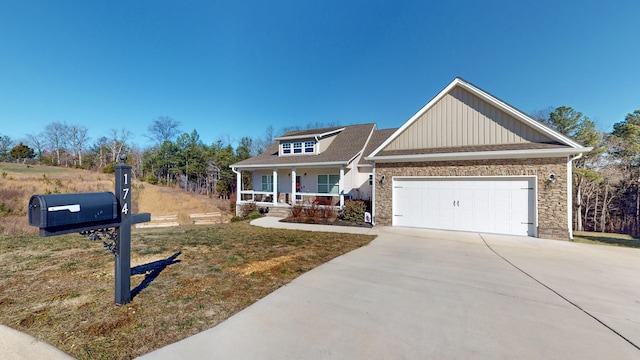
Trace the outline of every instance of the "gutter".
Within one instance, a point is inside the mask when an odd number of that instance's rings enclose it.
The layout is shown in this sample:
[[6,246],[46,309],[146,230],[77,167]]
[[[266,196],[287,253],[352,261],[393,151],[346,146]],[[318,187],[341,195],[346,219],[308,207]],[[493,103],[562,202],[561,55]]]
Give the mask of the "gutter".
[[366,157],[364,160],[382,163],[383,162],[405,162],[428,161],[451,161],[474,160],[499,159],[520,158],[553,157],[561,157],[579,153],[591,151],[593,148],[571,148],[569,149],[562,148],[558,149],[538,149],[537,151],[529,150],[488,151],[472,152],[445,153],[429,154],[412,154],[402,155],[374,156]]
[[296,167],[319,168],[324,168],[334,166],[346,166],[350,164],[345,161],[335,161],[333,162],[328,162],[306,163],[295,163],[273,164],[260,164],[241,166],[236,166],[230,165],[229,167],[233,169],[241,169],[245,170],[260,169],[269,168],[267,169],[278,168]]

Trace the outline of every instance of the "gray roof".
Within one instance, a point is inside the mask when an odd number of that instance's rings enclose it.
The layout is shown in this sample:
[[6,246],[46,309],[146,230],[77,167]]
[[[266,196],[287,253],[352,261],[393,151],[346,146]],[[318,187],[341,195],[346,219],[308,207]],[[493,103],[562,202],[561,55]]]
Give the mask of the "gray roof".
[[374,131],[367,145],[359,162],[359,165],[370,165],[364,158],[367,157],[377,148],[389,137],[398,129],[396,128],[387,129],[375,130]]
[[308,166],[328,164],[342,164],[346,165],[362,152],[371,133],[375,127],[375,124],[367,124],[355,125],[333,128],[324,129],[306,130],[299,132],[290,132],[284,135],[287,137],[307,134],[311,135],[331,131],[330,129],[345,129],[338,133],[328,148],[323,150],[320,154],[315,154],[311,155],[307,154],[278,156],[279,146],[278,142],[271,144],[262,154],[236,163],[230,166],[237,168],[246,168],[288,166],[303,165]]
[[283,139],[293,137],[309,136],[311,138],[315,136],[333,132],[338,130],[344,128],[344,126],[338,126],[336,127],[331,127],[315,129],[297,130],[287,132],[283,135],[276,138],[277,139]]

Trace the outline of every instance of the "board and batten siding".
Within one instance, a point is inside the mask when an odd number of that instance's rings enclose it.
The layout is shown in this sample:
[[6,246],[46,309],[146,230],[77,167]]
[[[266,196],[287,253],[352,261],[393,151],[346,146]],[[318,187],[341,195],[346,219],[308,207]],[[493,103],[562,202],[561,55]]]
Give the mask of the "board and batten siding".
[[507,144],[533,142],[550,142],[552,139],[528,126],[524,123],[461,87],[455,87],[451,92],[447,94],[423,114],[401,134],[388,145],[384,150],[399,150],[484,145]]

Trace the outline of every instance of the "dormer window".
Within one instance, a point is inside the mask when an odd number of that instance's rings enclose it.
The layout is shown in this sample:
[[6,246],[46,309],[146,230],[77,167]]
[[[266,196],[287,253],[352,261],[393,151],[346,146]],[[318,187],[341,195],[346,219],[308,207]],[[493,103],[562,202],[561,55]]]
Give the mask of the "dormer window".
[[307,153],[314,153],[315,149],[314,148],[315,142],[313,141],[305,141],[304,148],[304,152]]
[[281,155],[302,154],[316,154],[316,142],[313,140],[306,140],[304,141],[283,142],[281,145]]

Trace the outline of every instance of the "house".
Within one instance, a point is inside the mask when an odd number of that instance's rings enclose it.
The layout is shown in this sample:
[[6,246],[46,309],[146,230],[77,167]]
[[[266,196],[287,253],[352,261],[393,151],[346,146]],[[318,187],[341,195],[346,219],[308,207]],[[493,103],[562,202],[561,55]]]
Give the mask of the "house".
[[[230,166],[237,175],[238,205],[253,201],[262,207],[269,207],[271,213],[284,209],[286,214],[293,205],[314,204],[339,207],[344,206],[345,198],[371,200],[372,186],[370,179],[373,168],[371,164],[362,160],[366,148],[380,145],[386,138],[380,136],[375,124],[355,125],[289,132],[280,137],[260,155],[236,163]],[[252,189],[244,189],[242,182],[242,173],[250,174]]]
[[287,133],[262,155],[231,165],[238,174],[239,190],[241,178],[239,171],[251,171],[254,186],[252,190],[243,190],[238,198],[238,204],[248,200],[269,202],[276,206],[308,202],[315,199],[330,198],[332,205],[343,206],[345,196],[371,199],[373,221],[376,225],[413,227],[495,233],[562,239],[572,238],[571,212],[572,208],[572,161],[591,150],[538,122],[522,112],[466,81],[456,78],[398,129],[379,130],[372,124]]

